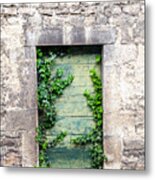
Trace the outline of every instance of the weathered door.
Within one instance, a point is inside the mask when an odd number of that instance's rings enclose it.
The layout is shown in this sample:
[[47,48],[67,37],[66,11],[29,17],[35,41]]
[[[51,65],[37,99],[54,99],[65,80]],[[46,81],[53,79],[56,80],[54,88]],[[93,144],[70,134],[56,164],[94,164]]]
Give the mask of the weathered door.
[[87,52],[84,48],[75,48],[73,53],[62,57],[57,58],[56,61],[55,70],[61,67],[64,71],[64,78],[71,73],[74,77],[74,79],[70,86],[65,89],[62,96],[56,101],[57,122],[53,128],[47,133],[49,139],[55,138],[60,132],[65,131],[67,132],[67,136],[65,137],[63,141],[56,146],[48,149],[48,157],[51,163],[53,168],[91,168],[91,160],[88,149],[88,145],[82,146],[76,146],[70,141],[73,139],[82,135],[89,133],[94,126],[93,116],[91,111],[87,104],[87,101],[83,94],[86,89],[93,93],[93,87],[92,82],[90,76],[90,70],[95,68],[100,75],[100,65],[96,63],[96,54],[101,53],[100,48],[95,49],[94,48],[88,48]]

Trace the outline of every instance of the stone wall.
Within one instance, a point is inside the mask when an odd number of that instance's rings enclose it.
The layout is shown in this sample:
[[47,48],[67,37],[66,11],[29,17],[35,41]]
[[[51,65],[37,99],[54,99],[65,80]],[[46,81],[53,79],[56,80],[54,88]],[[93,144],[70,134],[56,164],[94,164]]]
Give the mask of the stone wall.
[[144,0],[124,0],[122,1],[84,2],[68,3],[42,3],[20,4],[1,4],[1,101],[1,166],[23,166],[32,167],[37,163],[38,149],[34,139],[35,135],[35,128],[38,122],[37,111],[36,88],[37,83],[36,72],[36,53],[35,48],[39,45],[77,45],[98,44],[103,45],[103,63],[104,107],[104,142],[105,152],[108,158],[108,162],[104,164],[104,169],[144,169],[144,86]]

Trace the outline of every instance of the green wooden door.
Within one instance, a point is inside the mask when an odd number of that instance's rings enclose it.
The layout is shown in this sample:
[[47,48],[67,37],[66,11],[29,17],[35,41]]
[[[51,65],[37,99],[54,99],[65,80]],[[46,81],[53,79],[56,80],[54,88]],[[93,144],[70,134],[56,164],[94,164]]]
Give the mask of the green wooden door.
[[88,134],[94,126],[93,116],[91,111],[87,104],[87,101],[83,94],[86,89],[93,93],[93,87],[92,82],[90,76],[90,70],[95,68],[100,75],[100,65],[96,63],[96,55],[99,52],[86,52],[82,50],[70,55],[66,55],[62,57],[57,58],[55,68],[52,73],[55,73],[56,69],[60,68],[64,69],[64,78],[71,74],[74,76],[74,79],[70,86],[65,89],[62,96],[57,100],[55,105],[57,114],[57,120],[54,127],[49,131],[47,133],[48,139],[51,140],[55,138],[60,132],[65,131],[67,132],[67,136],[65,137],[63,141],[53,148],[49,148],[47,152],[49,160],[51,163],[53,168],[91,168],[91,159],[89,154],[88,145],[82,146],[76,146],[70,141],[73,139],[82,135]]

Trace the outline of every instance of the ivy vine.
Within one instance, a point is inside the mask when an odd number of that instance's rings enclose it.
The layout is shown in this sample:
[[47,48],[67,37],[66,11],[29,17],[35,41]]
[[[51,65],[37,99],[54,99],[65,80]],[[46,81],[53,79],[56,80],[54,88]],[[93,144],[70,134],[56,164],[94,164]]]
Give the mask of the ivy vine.
[[[72,143],[73,143],[76,145],[90,145],[89,148],[91,160],[91,167],[93,168],[102,169],[104,160],[107,160],[106,156],[104,155],[103,148],[103,122],[103,116],[102,97],[102,82],[101,78],[97,73],[95,69],[91,69],[90,71],[90,75],[94,88],[94,93],[92,94],[87,90],[85,90],[84,95],[86,97],[88,106],[89,106],[93,114],[93,119],[95,123],[95,125],[93,129],[87,134],[86,135],[82,135],[74,139],[72,139]],[[101,61],[101,57],[102,56],[98,55],[96,57],[96,63],[100,63]]]
[[46,134],[47,130],[49,130],[54,127],[54,126],[56,122],[56,115],[57,117],[55,105],[57,98],[58,98],[63,94],[63,90],[72,83],[73,79],[73,75],[68,75],[68,77],[67,78],[63,78],[64,73],[63,69],[59,68],[56,71],[55,75],[52,74],[52,71],[55,65],[55,61],[58,56],[58,55],[61,56],[61,53],[57,54],[52,52],[49,52],[48,56],[45,56],[39,47],[37,50],[37,61],[38,83],[38,99],[39,121],[39,125],[37,129],[35,130],[37,131],[36,140],[38,142],[39,146],[39,167],[50,167],[52,166],[48,160],[47,151],[48,148],[56,146],[56,145],[62,141],[67,134],[67,132],[62,132],[58,134],[56,138],[49,142],[49,141]]
[[[37,129],[36,141],[38,142],[39,146],[39,167],[52,167],[52,166],[48,159],[47,152],[48,148],[54,147],[58,144],[63,141],[67,134],[68,133],[63,131],[58,134],[56,138],[51,141],[49,141],[46,134],[47,130],[49,130],[53,128],[56,122],[57,118],[56,110],[55,105],[57,99],[63,94],[63,90],[71,84],[73,80],[73,75],[68,75],[68,77],[64,78],[64,70],[59,67],[54,75],[51,73],[55,65],[55,61],[58,56],[62,56],[65,54],[56,51],[57,49],[51,52],[49,52],[47,57],[38,47],[37,52],[37,61],[38,83],[38,99],[39,121],[39,125]],[[100,169],[103,168],[103,164],[104,160],[108,160],[104,154],[103,147],[103,125],[102,121],[103,117],[102,96],[102,84],[101,77],[97,73],[95,69],[90,70],[90,75],[94,88],[94,93],[92,94],[87,90],[85,90],[84,95],[86,97],[88,106],[89,106],[93,114],[93,119],[95,123],[94,127],[88,134],[80,136],[76,139],[72,139],[72,143],[78,146],[88,145],[90,153],[91,161],[91,167]],[[101,63],[101,56],[97,54],[96,59],[96,63]],[[67,55],[69,50],[71,50],[67,48]]]

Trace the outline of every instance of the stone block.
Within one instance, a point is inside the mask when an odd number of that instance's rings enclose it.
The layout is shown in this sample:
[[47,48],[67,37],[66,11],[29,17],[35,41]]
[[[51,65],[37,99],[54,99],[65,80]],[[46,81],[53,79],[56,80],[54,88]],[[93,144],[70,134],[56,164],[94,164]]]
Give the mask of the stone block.
[[[12,108],[22,109],[23,108],[36,108],[37,106],[37,89],[36,91],[37,84],[36,71],[35,67],[36,63],[34,60],[30,61],[31,60],[24,60],[26,61],[12,62],[6,62],[3,69],[4,74],[3,75],[2,77],[1,100],[2,105],[8,110]],[[10,77],[10,73],[5,73],[6,71],[11,72],[12,75]]]
[[22,165],[22,156],[18,154],[20,153],[17,152],[9,152],[6,154],[5,155],[1,160],[1,162],[2,166],[7,167],[21,167]]
[[86,18],[87,17],[80,15],[82,16],[72,16],[69,18],[68,19],[69,24],[80,27],[80,26],[86,24],[84,22]]
[[[102,15],[98,15],[96,20],[95,16],[93,21],[92,19],[93,19],[91,16],[90,18],[89,22],[90,20],[89,24],[93,24],[98,23],[99,24],[106,25],[108,22],[108,18],[107,17]],[[92,20],[92,23],[91,21]]]
[[95,6],[89,6],[89,8],[85,7],[81,7],[81,14],[87,17],[92,17],[96,15],[97,14],[97,10]]
[[104,87],[103,91],[104,97],[103,99],[104,113],[115,112],[119,112],[121,108],[121,100],[120,102],[121,97],[120,90],[121,92],[120,85],[120,71],[119,67],[111,66],[104,66],[103,69],[103,81]]
[[84,27],[73,27],[70,35],[71,37],[71,43],[74,44],[82,44],[80,45],[85,44],[85,31]]
[[142,162],[138,162],[136,165],[136,168],[134,169],[139,170],[145,170],[146,166],[144,161],[140,161]]
[[21,149],[22,143],[21,141],[22,137],[22,133],[18,131],[10,131],[6,130],[8,131],[1,131],[1,143],[0,141],[1,146],[0,150],[1,166],[11,167],[13,166],[18,167],[22,166],[22,153]]
[[36,46],[37,44],[37,32],[34,31],[36,30],[32,30],[27,27],[27,29],[25,31],[25,46]]
[[121,28],[121,43],[123,44],[127,44],[132,42],[133,40],[132,33],[132,29],[130,28],[123,28],[125,27]]
[[136,166],[138,159],[134,157],[132,158],[128,159],[130,158],[123,158],[121,165],[121,169],[126,170],[135,170],[136,168]]
[[125,62],[130,62],[132,60],[136,60],[137,58],[137,48],[135,44],[129,44],[131,45],[127,44],[129,45],[105,45],[104,48],[104,56],[103,61],[104,59],[104,65],[111,65],[115,64],[119,65]]
[[107,136],[116,136],[120,137],[125,136],[135,136],[135,119],[134,115],[128,114],[120,114],[120,112],[115,112],[117,113],[104,113],[103,118],[103,123],[104,135]]
[[9,146],[7,147],[12,146],[17,146],[19,142],[18,141],[20,140],[16,140],[14,137],[13,139],[10,137],[3,137],[5,138],[1,137],[1,146]]
[[121,148],[122,150],[121,143],[121,139],[119,137],[109,136],[104,136],[104,152],[108,159],[108,161],[106,162],[104,162],[104,169],[120,169],[121,165]]
[[139,17],[136,24],[135,25],[134,29],[133,30],[133,36],[136,43],[140,43],[144,44],[144,31],[145,27],[144,20],[144,15],[143,15]]
[[1,137],[0,142],[1,146],[4,146],[13,147],[11,146],[15,147],[19,147],[21,144],[21,132],[17,131],[7,131],[9,130],[3,131],[2,129],[1,133]]
[[140,4],[138,3],[133,4],[125,5],[123,8],[123,12],[124,12],[131,15],[135,15],[139,14],[140,10]]
[[25,58],[30,60],[35,61],[36,59],[36,47],[34,47],[28,46],[30,47],[25,47]]
[[17,15],[17,8],[15,7],[3,7],[2,5],[1,13],[5,15],[9,15],[7,16],[12,15],[10,16],[14,15]]
[[54,9],[59,7],[59,3],[53,2],[55,3],[39,3],[41,8],[47,9],[46,8]]
[[124,145],[123,149],[122,166],[121,164],[122,168],[123,169],[127,169],[140,170],[144,170],[145,166],[145,156],[144,141],[142,137],[138,137],[138,139],[137,140],[136,136],[129,136],[125,138],[124,137],[123,144]]
[[32,110],[30,110],[10,111],[6,112],[1,118],[1,130],[13,131],[14,129],[14,131],[17,130],[15,131],[22,130],[29,130],[34,129],[36,128],[37,118],[37,113],[38,113],[36,109]]
[[87,30],[88,35],[87,36],[87,43],[90,44],[111,44],[115,42],[116,38],[116,29],[114,28],[108,27],[110,28],[104,27],[106,28],[102,27],[104,28],[97,26],[96,26],[92,28]]
[[[25,167],[33,167],[37,165],[38,165],[38,147],[39,149],[38,145],[35,140],[36,132],[34,126],[31,131],[30,128],[26,131],[25,130],[22,134],[22,155],[23,153],[22,158],[22,166]],[[36,121],[34,118],[33,121]],[[36,122],[35,122],[36,124],[38,123]]]
[[136,21],[138,17],[136,16],[129,16],[131,15],[120,13],[122,14],[111,16],[109,17],[109,21],[110,25],[122,27],[132,27]]
[[[25,108],[27,107],[32,108],[36,107],[36,63],[34,59],[26,59],[28,58],[32,58],[32,50],[30,55],[30,50],[25,56],[24,48],[22,53],[19,48],[20,53],[19,54],[14,53],[13,57],[12,54],[14,52],[10,52],[6,55],[7,54],[2,54],[2,56],[1,56],[3,60],[1,64],[2,68],[1,73],[1,86],[2,84],[1,93],[1,103],[5,106],[7,106],[7,109],[11,107],[16,107],[20,108],[24,107]],[[22,59],[27,58],[24,60]]]
[[135,130],[137,134],[143,136],[144,138],[144,129],[145,131],[144,123],[136,123],[135,126]]
[[39,13],[37,10],[33,16],[29,16],[28,20],[27,18],[27,23],[24,23],[24,27],[28,29],[26,30],[40,31],[41,28],[44,28],[42,27],[43,25],[43,21],[42,23],[43,19],[43,17],[45,17],[40,14]]
[[111,7],[112,11],[111,11],[113,15],[117,15],[121,14],[122,11],[120,6],[118,5],[114,5]]
[[128,138],[125,138],[123,141],[124,145],[124,149],[127,150],[137,150],[144,149],[144,141],[141,139],[135,139],[135,137],[132,138],[132,137]]
[[[143,111],[144,109],[144,92],[143,85],[144,83],[142,74],[144,73],[143,69],[141,70],[138,68],[136,66],[136,51],[131,52],[132,54],[127,56],[127,51],[125,52],[122,47],[122,49],[118,56],[117,57],[117,53],[114,53],[114,57],[113,55],[112,48],[111,50],[112,54],[111,52],[108,62],[108,53],[107,49],[104,49],[105,60],[104,62],[104,83],[103,81],[104,87],[104,106],[105,112],[111,112],[118,111],[122,113],[130,113],[134,114],[136,110],[137,111]],[[126,53],[126,55],[125,55],[128,59],[128,61],[122,62],[125,59],[123,58],[125,53]],[[129,54],[130,50],[128,48]],[[109,107],[109,103],[111,104]],[[134,60],[131,59],[135,58]],[[137,83],[140,82],[142,83]]]
[[123,156],[124,156],[130,159],[130,158],[135,157],[139,157],[137,158],[144,157],[144,149],[138,149],[140,150],[135,149],[131,149],[131,150],[124,149],[123,152]]
[[72,5],[74,6],[70,6],[69,10],[70,14],[76,15],[81,13],[81,9],[80,6]]
[[145,58],[145,50],[144,45],[140,44],[139,43],[138,50],[138,57],[136,62],[137,68],[144,68]]
[[135,117],[134,121],[135,119],[135,131],[138,136],[143,137],[145,136],[145,116],[144,112],[138,112],[140,113],[136,113]]
[[[43,29],[50,29],[52,27],[58,27],[64,25],[65,25],[65,24],[68,20],[67,16],[64,21],[64,19],[63,16],[55,16],[53,19],[53,16],[44,15],[43,17],[42,15],[42,25]],[[64,33],[64,29],[63,27],[63,31]]]
[[[68,8],[64,6],[63,8],[59,6],[59,8],[56,12],[55,10],[56,15],[60,16],[59,15],[65,16],[63,15],[68,15],[70,11],[69,8]],[[76,12],[75,13],[76,15]]]
[[63,45],[63,31],[62,27],[57,27],[53,28],[44,30],[40,33],[40,35],[37,45]]
[[17,109],[19,110],[23,108],[36,108],[37,106],[37,92],[35,91],[36,87],[34,84],[22,85],[21,87],[15,86],[19,84],[10,84],[10,85],[6,87],[2,85],[2,92],[1,103],[4,108],[8,110]]
[[53,16],[54,10],[48,7],[49,8],[41,8],[43,7],[39,8],[39,10],[38,10],[41,15],[52,16]]
[[105,16],[110,17],[112,14],[112,10],[110,6],[105,6],[104,8],[104,12]]
[[36,10],[36,8],[32,6],[27,6],[29,7],[19,7],[18,10],[19,15],[20,14],[32,16],[35,14]]
[[[37,145],[35,142],[35,130],[34,125],[32,128],[32,122],[30,125],[31,127],[27,130],[33,129],[32,131],[28,131],[22,130],[27,127],[26,126],[22,127],[23,126],[20,126],[13,128],[12,127],[10,131],[10,126],[7,126],[7,130],[5,131],[1,131],[1,142],[1,165],[4,166],[11,166],[20,167],[18,166],[27,167],[34,167],[35,164],[36,166],[37,158]],[[29,124],[30,122],[26,118],[24,119],[23,116],[29,116],[29,114],[25,114],[22,116],[20,112],[19,114],[18,118],[16,115],[16,120],[17,122],[19,119],[19,115],[23,120],[23,121],[27,121]],[[9,119],[14,121],[12,121],[13,124],[14,122],[16,127],[17,123],[18,122],[15,123],[14,119],[12,118]],[[23,122],[19,121],[19,124],[22,124]],[[14,113],[12,113],[12,116],[15,117]],[[7,118],[7,123],[9,124]],[[21,130],[16,130],[19,128]],[[24,125],[25,125],[26,122],[24,122]]]
[[[10,50],[14,50],[14,51],[18,48],[22,48],[25,42],[24,31],[23,26],[23,22],[21,18],[20,17],[17,21],[17,23],[15,20],[14,24],[10,24],[6,23],[2,29],[1,27],[1,33],[2,47],[3,45],[5,49]],[[3,20],[5,18],[2,18],[2,22]]]
[[141,1],[141,8],[140,8],[142,13],[144,14],[145,12],[145,2],[143,1]]
[[136,61],[134,60],[129,62],[128,62],[121,65],[120,76],[120,82],[119,84],[121,88],[120,90],[121,96],[121,107],[122,107],[121,111],[128,112],[140,111],[144,111],[144,78],[143,76],[144,72],[143,68],[141,69],[136,67]]

